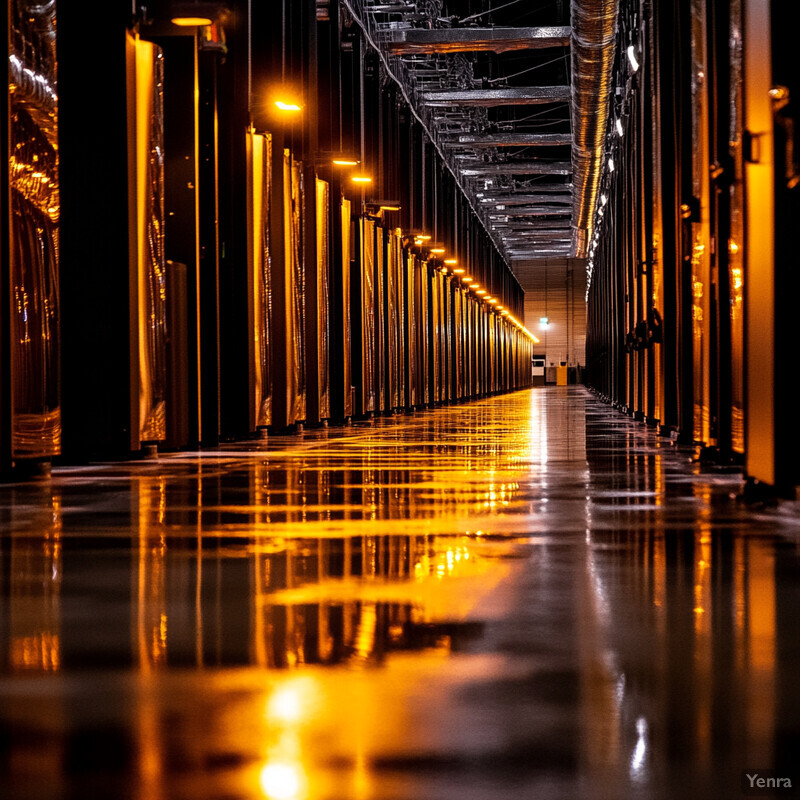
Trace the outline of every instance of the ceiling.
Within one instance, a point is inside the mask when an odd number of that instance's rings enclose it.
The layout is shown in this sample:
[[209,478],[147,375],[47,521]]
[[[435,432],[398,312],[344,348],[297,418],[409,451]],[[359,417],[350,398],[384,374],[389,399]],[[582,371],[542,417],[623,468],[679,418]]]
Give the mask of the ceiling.
[[343,0],[382,58],[387,71],[394,77],[481,220],[508,262],[584,256],[591,237],[607,118],[605,114],[613,54],[617,2],[613,0]]

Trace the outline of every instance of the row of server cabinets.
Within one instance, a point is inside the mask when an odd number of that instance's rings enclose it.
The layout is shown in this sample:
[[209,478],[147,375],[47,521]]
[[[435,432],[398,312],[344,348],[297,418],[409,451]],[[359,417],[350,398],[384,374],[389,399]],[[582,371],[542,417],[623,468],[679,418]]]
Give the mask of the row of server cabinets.
[[[430,406],[531,385],[532,339],[511,314],[520,313],[522,295],[500,294],[505,314],[470,290],[455,271],[401,228],[411,206],[440,210],[439,230],[445,230],[443,196],[407,168],[409,159],[381,157],[382,180],[405,199],[406,213],[392,221],[319,158],[322,119],[349,116],[349,139],[383,146],[378,120],[373,126],[364,95],[364,52],[351,46],[350,85],[306,86],[307,97],[318,93],[336,108],[295,125],[259,115],[250,88],[271,72],[276,42],[284,45],[283,70],[301,61],[303,75],[330,73],[309,43],[318,30],[327,30],[331,58],[342,50],[336,17],[317,20],[312,3],[283,6],[284,26],[252,22],[244,2],[226,31],[221,22],[188,35],[153,18],[158,3],[131,16],[129,3],[114,2],[98,20],[92,48],[85,47],[85,14],[67,6],[10,0],[3,2],[10,56],[8,119],[1,144],[8,158],[2,200],[2,359],[0,363],[0,446],[3,472],[60,458],[70,461],[215,444],[222,440]],[[474,275],[489,275],[477,224],[465,225],[461,208],[461,234],[448,237]],[[429,147],[417,125],[412,147]],[[386,89],[373,79],[376,97]],[[392,114],[401,113],[392,94]]]
[[[368,213],[314,174],[311,187],[304,184],[302,163],[294,160],[289,149],[276,156],[270,134],[250,133],[252,202],[250,271],[253,290],[252,336],[256,396],[251,412],[255,427],[282,427],[304,423],[309,415],[308,385],[316,385],[314,400],[316,418],[341,420],[456,401],[530,385],[533,338],[462,284],[457,274],[398,228],[386,227],[378,216]],[[273,246],[267,219],[276,200],[270,177],[280,156],[284,164],[283,196],[285,231],[282,275],[275,276]],[[310,191],[314,196],[315,232],[314,260],[309,259],[302,246],[304,194]],[[275,291],[285,290],[286,320],[285,335],[273,346]],[[276,424],[275,392],[285,388],[287,401]],[[316,307],[309,313],[306,270],[311,270]],[[274,358],[271,347],[286,348],[286,358]],[[312,362],[307,358],[310,351],[317,355]]]
[[589,249],[587,380],[600,395],[666,434],[699,445],[701,458],[720,465],[743,466],[751,481],[793,493],[800,480],[796,456],[797,441],[789,380],[794,360],[789,335],[798,288],[797,271],[789,267],[796,257],[789,239],[798,204],[792,97],[797,90],[797,68],[790,61],[791,42],[781,14],[790,12],[785,3],[748,0],[699,0],[678,4],[631,0],[621,3],[604,167],[595,217],[596,242]]

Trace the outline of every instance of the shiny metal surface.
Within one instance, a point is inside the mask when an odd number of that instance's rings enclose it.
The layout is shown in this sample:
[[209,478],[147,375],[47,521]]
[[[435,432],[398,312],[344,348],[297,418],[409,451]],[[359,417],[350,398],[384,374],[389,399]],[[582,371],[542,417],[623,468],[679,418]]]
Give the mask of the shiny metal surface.
[[571,109],[573,138],[572,161],[574,172],[573,196],[575,203],[575,216],[573,225],[574,257],[585,257],[593,232],[593,220],[605,158],[604,147],[609,110],[609,97],[613,95],[612,73],[616,49],[615,42],[618,22],[619,0],[571,0],[573,31],[571,54],[572,98]]
[[137,133],[135,142],[137,211],[136,216],[136,296],[138,351],[138,441],[145,442],[163,441],[166,437],[167,362],[167,327],[164,185],[164,112],[163,108],[164,62],[161,47],[136,38],[131,53],[135,70]]
[[2,318],[8,320],[3,347],[15,379],[3,387],[5,401],[10,407],[10,418],[7,423],[13,457],[20,460],[52,457],[61,451],[61,409],[59,363],[61,309],[59,295],[61,192],[58,149],[58,67],[55,43],[56,15],[54,3],[31,8],[23,4],[9,3],[6,23],[9,36],[7,113],[4,113],[7,183],[3,207],[6,220],[4,226],[7,292]]
[[701,471],[690,450],[675,445],[601,404],[579,386],[529,390],[404,417],[138,462],[55,469],[51,482],[0,487],[3,624],[0,629],[0,732],[5,752],[3,781],[16,799],[89,797],[290,799],[509,798],[739,798],[743,769],[792,768],[800,726],[799,643],[800,540],[796,510],[751,512],[732,498],[742,488],[738,474]]

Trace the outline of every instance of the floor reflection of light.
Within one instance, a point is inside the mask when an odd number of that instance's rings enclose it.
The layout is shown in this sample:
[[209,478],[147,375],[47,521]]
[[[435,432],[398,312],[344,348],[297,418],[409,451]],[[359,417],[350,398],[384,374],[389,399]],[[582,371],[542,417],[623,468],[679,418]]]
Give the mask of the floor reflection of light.
[[312,715],[316,703],[315,692],[315,687],[310,677],[293,679],[278,688],[269,698],[267,704],[267,715],[270,720],[288,724],[297,724]]
[[260,784],[265,797],[271,800],[298,800],[305,795],[305,778],[299,766],[294,764],[274,762],[269,762],[262,768],[260,775]]
[[546,411],[545,405],[541,402],[538,393],[532,392],[532,399],[530,421],[530,447],[529,458],[532,463],[546,464],[548,460],[547,426]]
[[631,761],[630,773],[632,777],[641,779],[644,775],[645,771],[645,761],[647,749],[647,724],[645,718],[641,717],[637,719],[636,727],[638,738]]

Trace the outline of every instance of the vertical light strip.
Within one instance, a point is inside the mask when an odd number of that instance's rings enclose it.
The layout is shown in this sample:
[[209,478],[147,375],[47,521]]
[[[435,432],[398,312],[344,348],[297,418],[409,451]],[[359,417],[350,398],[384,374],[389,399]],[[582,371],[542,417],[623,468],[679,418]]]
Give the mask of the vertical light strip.
[[771,86],[770,0],[745,0],[744,74],[744,113],[746,132],[752,143],[750,158],[745,162],[746,222],[745,279],[746,399],[745,407],[746,472],[761,481],[773,485],[775,478],[774,356],[774,177],[772,108],[768,92]]

